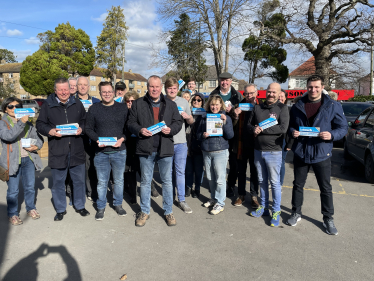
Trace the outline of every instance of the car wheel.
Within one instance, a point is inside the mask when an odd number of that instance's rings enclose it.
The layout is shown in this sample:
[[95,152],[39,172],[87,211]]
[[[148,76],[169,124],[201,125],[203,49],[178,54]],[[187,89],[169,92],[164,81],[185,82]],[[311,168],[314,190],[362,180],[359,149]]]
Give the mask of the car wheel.
[[365,159],[365,177],[370,183],[374,183],[374,163],[373,158],[371,154],[368,154]]
[[347,142],[345,139],[344,144],[344,159],[348,160],[352,160],[352,156],[349,154],[347,146]]

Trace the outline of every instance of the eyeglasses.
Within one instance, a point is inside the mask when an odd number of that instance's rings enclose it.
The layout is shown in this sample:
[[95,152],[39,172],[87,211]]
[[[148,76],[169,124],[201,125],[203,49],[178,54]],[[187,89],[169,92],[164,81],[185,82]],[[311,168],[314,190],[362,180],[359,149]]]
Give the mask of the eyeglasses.
[[244,92],[244,95],[252,95],[256,94],[256,92]]
[[135,100],[126,100],[126,103],[131,103]]
[[202,102],[202,100],[200,99],[192,99],[192,102]]
[[114,91],[110,91],[106,92],[101,92],[101,94],[112,94],[113,92]]
[[13,109],[14,107],[17,108],[22,108],[22,105],[18,104],[14,105],[8,104],[7,107],[9,109]]

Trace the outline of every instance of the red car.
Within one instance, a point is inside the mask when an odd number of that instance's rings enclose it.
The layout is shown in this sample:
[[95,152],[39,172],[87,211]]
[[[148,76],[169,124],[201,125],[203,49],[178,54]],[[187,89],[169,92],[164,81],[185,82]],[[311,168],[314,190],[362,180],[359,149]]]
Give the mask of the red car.
[[45,101],[45,99],[37,98],[36,99],[32,99],[35,100],[38,104],[40,108],[42,105]]

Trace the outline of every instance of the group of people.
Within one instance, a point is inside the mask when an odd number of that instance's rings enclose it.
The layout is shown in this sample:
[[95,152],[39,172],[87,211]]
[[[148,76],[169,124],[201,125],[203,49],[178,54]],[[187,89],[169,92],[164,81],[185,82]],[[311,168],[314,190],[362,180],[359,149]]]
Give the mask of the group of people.
[[[187,197],[199,198],[205,170],[209,185],[210,199],[203,204],[215,216],[224,210],[226,197],[235,197],[234,187],[238,181],[238,196],[233,204],[240,207],[246,199],[247,167],[249,163],[250,179],[249,190],[253,217],[271,216],[271,226],[277,227],[280,221],[282,189],[285,172],[285,159],[288,151],[292,149],[294,153],[294,176],[292,198],[292,213],[286,224],[294,227],[302,218],[303,190],[309,169],[313,168],[321,193],[321,210],[326,233],[334,235],[338,234],[333,218],[334,212],[332,190],[330,182],[333,141],[341,139],[347,132],[347,123],[341,106],[327,95],[323,94],[324,82],[322,77],[313,74],[307,81],[308,92],[289,109],[286,103],[287,96],[278,83],[271,83],[267,88],[265,101],[258,100],[256,84],[245,85],[243,96],[232,85],[232,74],[223,72],[219,77],[219,85],[206,100],[202,94],[196,91],[196,82],[192,80],[187,83],[188,90],[178,96],[179,88],[178,79],[171,77],[164,82],[165,96],[162,92],[163,84],[161,77],[154,75],[147,80],[147,93],[142,97],[133,91],[127,92],[124,82],[118,82],[113,89],[111,82],[99,82],[100,100],[88,95],[89,80],[85,77],[65,79],[61,77],[55,81],[55,92],[48,97],[41,108],[35,128],[26,116],[19,119],[15,118],[14,109],[22,106],[22,101],[14,97],[8,98],[1,104],[4,115],[0,125],[0,137],[3,147],[0,162],[1,166],[9,169],[9,175],[7,197],[9,222],[14,225],[22,224],[18,211],[18,188],[21,177],[24,188],[27,214],[37,220],[40,216],[35,206],[35,171],[43,168],[37,152],[43,145],[42,135],[48,137],[48,164],[52,173],[52,197],[56,212],[55,221],[61,221],[66,213],[66,194],[68,194],[76,212],[83,216],[91,214],[85,209],[86,196],[89,200],[95,200],[97,205],[96,220],[103,220],[107,203],[108,182],[111,183],[114,209],[119,216],[127,215],[122,205],[124,191],[130,195],[132,204],[137,204],[137,185],[136,174],[140,174],[140,212],[136,215],[135,226],[142,227],[150,217],[151,195],[158,195],[153,183],[154,166],[157,162],[162,188],[163,208],[167,226],[177,225],[172,209],[175,197],[179,207],[186,213],[193,213],[186,201]],[[212,136],[207,131],[207,114],[213,114],[222,120],[222,136]],[[61,135],[57,125],[79,123],[79,128],[75,135]],[[320,131],[317,137],[301,136],[299,127],[318,127]],[[21,144],[22,137],[36,139],[36,144],[26,149]],[[100,144],[99,137],[115,137],[115,144],[108,146]],[[260,123],[272,117],[277,121],[270,127],[261,127]],[[160,132],[153,132],[150,127],[163,122]],[[272,193],[272,207],[270,212],[269,197],[269,182]],[[204,108],[206,114],[194,114],[196,108]],[[245,110],[241,103],[252,104],[251,110]],[[85,107],[80,100],[91,100],[91,105]],[[229,161],[229,173],[225,172]]]

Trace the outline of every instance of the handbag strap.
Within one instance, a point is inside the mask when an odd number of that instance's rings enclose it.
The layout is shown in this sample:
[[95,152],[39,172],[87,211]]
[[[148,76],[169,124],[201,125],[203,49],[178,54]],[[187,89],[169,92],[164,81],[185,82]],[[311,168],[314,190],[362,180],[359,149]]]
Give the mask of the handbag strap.
[[[8,142],[7,147],[7,163],[8,173],[9,171],[9,165],[10,167],[9,162],[9,155],[10,151],[9,153],[10,148],[10,144]],[[8,123],[4,120],[1,121],[4,121],[6,124],[9,131],[10,129],[10,127]]]

